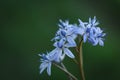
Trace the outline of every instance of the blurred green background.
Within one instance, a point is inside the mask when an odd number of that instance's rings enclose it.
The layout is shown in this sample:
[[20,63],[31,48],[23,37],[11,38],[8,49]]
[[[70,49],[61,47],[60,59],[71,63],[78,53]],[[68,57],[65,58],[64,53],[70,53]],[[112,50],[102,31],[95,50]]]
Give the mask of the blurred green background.
[[[105,46],[103,47],[98,46],[94,47],[90,44],[87,43],[83,45],[84,61],[84,66],[86,78],[86,80],[120,80],[120,57],[119,59],[120,53],[120,35],[119,37],[120,31],[119,33],[120,27],[120,0],[65,0],[0,0],[0,80],[68,80],[66,74],[54,66],[52,68],[52,74],[49,78],[45,70],[41,76],[39,73],[39,64],[40,66],[39,58],[38,54],[43,52],[50,51],[55,48],[51,45],[54,43],[50,41],[54,36],[55,33],[58,28],[57,24],[59,20],[59,19],[66,20],[70,20],[70,23],[78,23],[78,18],[79,18],[84,21],[88,21],[88,18],[96,16],[100,23],[100,27],[104,29],[104,30],[107,34],[105,42]],[[71,72],[77,77],[81,80],[79,74],[79,67],[70,59],[66,57],[64,61],[65,64],[69,71]],[[75,50],[74,53],[76,55]]]

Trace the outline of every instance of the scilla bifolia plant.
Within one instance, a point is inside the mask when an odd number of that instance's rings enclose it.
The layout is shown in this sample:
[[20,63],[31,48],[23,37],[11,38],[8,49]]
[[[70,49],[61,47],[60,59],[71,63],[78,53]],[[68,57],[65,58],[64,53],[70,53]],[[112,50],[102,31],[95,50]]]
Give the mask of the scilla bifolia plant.
[[[67,56],[72,59],[77,61],[78,62],[79,62],[80,71],[82,78],[82,80],[85,80],[84,72],[83,67],[83,63],[82,48],[82,44],[87,42],[91,43],[94,47],[95,46],[99,44],[100,46],[104,46],[104,39],[103,37],[107,34],[103,33],[103,29],[102,31],[98,25],[99,24],[96,20],[96,18],[95,16],[92,20],[90,17],[88,22],[83,22],[79,19],[78,18],[79,23],[78,25],[76,24],[69,24],[69,21],[62,22],[64,21],[60,20],[59,21],[59,25],[58,23],[59,28],[55,35],[55,36],[52,40],[53,42],[54,40],[54,42],[53,46],[55,47],[52,51],[48,52],[45,54],[39,54],[40,58],[41,56],[40,61],[41,63],[39,68],[40,70],[40,75],[46,68],[47,72],[47,73],[50,77],[51,73],[51,66],[54,65],[63,71],[68,75],[70,80],[79,80],[76,77],[69,72],[63,63],[63,61],[65,57],[66,56]],[[78,61],[76,60],[74,54],[70,51],[69,47],[70,49],[71,47],[75,47],[78,55],[79,55],[79,59]],[[78,44],[76,44],[75,39],[77,38],[79,42]]]

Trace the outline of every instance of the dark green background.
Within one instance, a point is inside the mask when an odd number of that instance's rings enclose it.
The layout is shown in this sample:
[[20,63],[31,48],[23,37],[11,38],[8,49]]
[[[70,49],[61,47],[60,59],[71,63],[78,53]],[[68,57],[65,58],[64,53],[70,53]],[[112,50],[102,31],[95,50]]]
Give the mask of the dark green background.
[[[84,21],[88,21],[88,18],[91,17],[96,16],[100,23],[100,27],[104,29],[104,30],[107,34],[105,42],[105,46],[103,47],[98,46],[94,47],[90,44],[87,43],[83,45],[84,61],[84,66],[86,78],[86,80],[120,80],[120,47],[120,31],[119,33],[120,27],[120,0],[82,0],[28,0],[0,0],[0,80],[66,80],[68,79],[66,75],[61,71],[57,68],[53,66],[52,69],[52,74],[50,77],[46,74],[46,70],[42,75],[39,74],[39,70],[38,68],[40,64],[38,55],[37,54],[48,51],[50,51],[55,48],[51,45],[54,43],[50,41],[54,36],[55,33],[58,28],[57,24],[59,20],[59,19],[66,20],[70,20],[70,23],[78,23],[78,18],[79,18]],[[71,72],[81,80],[79,74],[79,67],[70,59],[66,57],[64,61],[65,64],[69,71]],[[74,50],[74,54],[76,55],[77,54]]]

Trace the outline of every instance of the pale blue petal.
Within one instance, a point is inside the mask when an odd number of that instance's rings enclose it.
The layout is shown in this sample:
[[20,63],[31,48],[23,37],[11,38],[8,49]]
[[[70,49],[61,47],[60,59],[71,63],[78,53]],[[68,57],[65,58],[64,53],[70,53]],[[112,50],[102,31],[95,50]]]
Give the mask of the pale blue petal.
[[100,23],[98,22],[97,22],[93,25],[96,26]]
[[44,63],[41,63],[40,68],[40,74],[47,68],[48,64],[46,62],[42,62]]
[[79,23],[80,27],[85,28],[84,22],[82,22],[79,18],[78,20],[80,24]]
[[106,33],[104,33],[103,32],[102,37],[106,36]]
[[40,68],[39,66],[40,69],[44,67],[46,67],[46,62],[44,61],[45,62],[41,63]]
[[67,35],[71,36],[72,35],[75,33],[75,29],[68,29],[67,31]]
[[51,62],[49,62],[47,68],[47,72],[50,77],[51,74]]
[[94,25],[96,21],[96,17],[95,15],[93,20],[92,18],[92,24]]
[[91,24],[87,24],[86,28],[91,28]]
[[77,36],[76,34],[72,34],[71,36],[74,40],[75,38],[76,40]]
[[85,29],[83,28],[80,28],[76,29],[75,33],[76,33],[82,36],[85,32]]
[[63,45],[65,43],[65,39],[64,38],[59,41],[59,45]]
[[65,43],[67,44],[63,45],[68,48],[71,47],[76,47],[76,44]]
[[61,28],[65,28],[69,26],[69,21],[67,19],[64,23],[62,20],[59,20],[59,22],[58,26]]
[[83,42],[86,42],[88,37],[87,34],[84,34],[83,37]]
[[38,54],[38,56],[43,56],[40,54]]
[[61,62],[65,57],[65,53],[63,53],[60,57]]
[[74,40],[71,36],[68,36],[67,39],[68,43],[74,46],[76,46],[76,42]]
[[55,56],[55,60],[53,61],[60,62],[60,58],[62,54],[62,49],[59,49]]
[[89,18],[89,22],[91,25],[91,18]]
[[104,46],[104,44],[103,40],[99,39],[99,44],[100,46]]
[[58,49],[59,48],[62,48],[65,42],[65,39],[61,39],[57,44]]
[[88,38],[88,42],[94,45],[95,43],[95,39],[93,37],[89,37],[91,38]]
[[50,40],[52,41],[60,39],[60,36],[56,36],[52,39]]
[[67,48],[64,48],[64,52],[67,56],[71,58],[75,58],[75,57],[71,51]]
[[94,38],[94,41],[93,46],[96,46],[98,43],[98,39],[95,40]]
[[100,27],[98,27],[98,33],[102,33],[103,31],[103,29],[102,31]]
[[51,61],[55,59],[55,56],[58,51],[58,48],[55,48],[55,49],[51,51],[48,55],[49,60],[51,60]]
[[61,35],[65,37],[66,35],[66,34],[65,30],[61,30]]
[[56,48],[48,54],[49,56],[49,58],[51,61],[60,62],[60,57],[62,54],[62,49],[58,48]]
[[58,44],[57,40],[53,45],[55,47],[57,47],[57,42]]
[[61,28],[65,28],[64,23],[60,18],[58,26]]

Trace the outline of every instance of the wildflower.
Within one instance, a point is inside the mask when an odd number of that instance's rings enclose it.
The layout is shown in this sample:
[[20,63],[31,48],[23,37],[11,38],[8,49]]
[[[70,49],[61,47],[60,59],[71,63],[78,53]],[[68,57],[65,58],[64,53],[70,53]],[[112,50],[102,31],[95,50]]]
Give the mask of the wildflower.
[[[58,63],[64,59],[65,55],[66,54],[61,54],[59,51],[55,50],[52,51],[46,54],[41,54],[43,55],[39,54],[40,58],[41,56],[40,62],[41,60],[41,64],[39,68],[40,68],[40,74],[46,69],[47,69],[47,73],[50,77],[51,73],[51,69],[52,63],[56,63],[57,62]],[[56,51],[57,51],[57,52],[56,53]],[[59,59],[59,60],[58,61],[58,59]]]
[[77,34],[81,34],[79,35],[83,36],[83,42],[85,43],[87,41],[91,43],[92,43],[93,46],[95,46],[99,43],[100,46],[104,46],[104,44],[103,39],[104,41],[103,37],[107,34],[103,33],[103,29],[102,31],[99,27],[96,26],[99,24],[96,20],[96,17],[94,17],[94,19],[89,18],[89,22],[88,23],[86,22],[82,22],[79,18],[79,26],[80,26],[77,32],[79,33]]
[[[75,46],[74,45],[67,43],[66,44],[64,39],[61,39],[61,40],[54,43],[53,45],[56,47],[53,51],[53,53],[57,53],[59,55],[58,58],[59,56],[58,60],[59,62],[60,59],[59,58],[62,56],[60,55],[66,54],[67,56],[71,58],[75,58],[75,56],[73,54],[68,48]],[[63,54],[62,53],[63,51]]]
[[94,46],[98,44],[101,46],[104,46],[104,40],[103,42],[104,38],[103,37],[107,34],[103,33],[103,29],[102,31],[99,27],[92,28],[93,30],[92,29],[93,33],[92,31],[91,35],[94,39],[94,45],[93,43]]
[[40,57],[41,55],[41,60],[41,64],[39,68],[40,68],[40,75],[47,67],[47,72],[49,76],[51,75],[51,71],[52,59],[49,58],[51,57],[47,54],[48,55],[42,54],[42,55],[39,54]]
[[77,36],[76,31],[77,27],[74,25],[69,24],[69,21],[62,22],[64,21],[60,20],[60,23],[57,25],[60,27],[56,34],[56,35],[52,40],[58,41],[59,40],[64,39],[65,40],[70,44],[75,45],[73,47],[77,46],[76,45],[76,42],[74,41]]
[[79,33],[82,37],[83,35],[83,42],[86,42],[90,35],[91,29],[91,24],[86,23],[88,22],[82,22],[79,18],[79,24],[80,28],[78,30],[78,35]]

